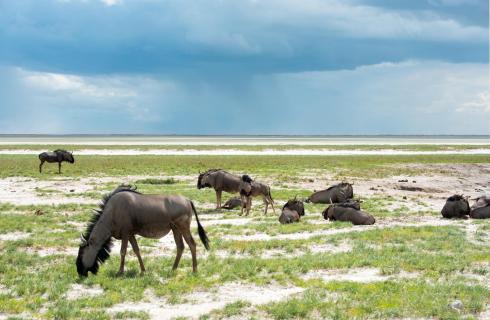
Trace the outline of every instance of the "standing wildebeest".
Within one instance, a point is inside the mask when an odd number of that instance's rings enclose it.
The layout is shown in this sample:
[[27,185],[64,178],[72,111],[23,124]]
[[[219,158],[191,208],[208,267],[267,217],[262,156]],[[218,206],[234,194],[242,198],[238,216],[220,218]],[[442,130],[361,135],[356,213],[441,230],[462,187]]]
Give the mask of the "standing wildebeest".
[[240,183],[239,187],[242,203],[241,216],[243,213],[244,206],[246,210],[246,215],[248,215],[251,208],[252,202],[252,197],[262,196],[265,205],[265,209],[264,214],[267,214],[268,206],[271,205],[274,213],[275,213],[274,204],[271,194],[270,187],[262,183],[253,180],[247,175],[243,175]]
[[442,216],[445,218],[461,218],[466,219],[470,212],[470,208],[467,199],[460,195],[453,195],[447,199],[446,203],[441,211]]
[[221,207],[224,209],[232,210],[233,209],[240,207],[242,204],[241,198],[239,197],[234,197],[225,202],[225,204]]
[[304,216],[305,215],[304,206],[302,201],[296,199],[296,197],[293,199],[291,199],[283,206],[281,214],[279,218],[279,222],[282,224],[287,224],[295,222],[299,222],[300,218],[300,216]]
[[475,203],[471,206],[470,216],[471,218],[480,219],[486,219],[490,218],[490,197],[488,196],[483,196],[478,198],[477,198]]
[[352,201],[338,204],[333,204],[328,207],[322,212],[324,219],[328,220],[337,221],[349,221],[355,225],[371,225],[375,223],[375,218],[370,214],[366,212],[360,210],[360,206],[358,202]]
[[211,169],[203,173],[200,173],[198,179],[197,188],[199,189],[211,187],[215,190],[216,194],[216,207],[217,209],[221,208],[221,197],[223,191],[230,193],[237,193],[241,190],[239,189],[240,183],[240,177],[229,173],[221,169]]
[[39,171],[41,174],[44,162],[52,163],[56,162],[58,163],[59,173],[61,173],[61,162],[65,161],[70,163],[74,163],[75,161],[73,156],[72,153],[65,150],[59,149],[56,150],[52,152],[45,152],[41,153],[38,157],[41,162],[39,166]]
[[92,218],[82,239],[82,243],[79,249],[76,265],[78,274],[82,276],[87,276],[89,271],[96,275],[100,264],[109,258],[109,254],[112,244],[112,237],[122,240],[120,253],[121,257],[118,275],[124,273],[124,264],[128,241],[129,241],[138,259],[142,274],[145,270],[135,235],[157,239],[163,237],[172,230],[177,248],[177,254],[172,268],[177,269],[184,247],[184,239],[190,248],[192,256],[193,271],[197,272],[196,245],[190,230],[192,215],[194,213],[198,227],[198,234],[206,249],[209,249],[209,240],[199,220],[194,204],[186,198],[176,195],[165,196],[157,195],[143,195],[130,186],[121,185],[103,198],[99,208]]
[[313,193],[306,201],[307,202],[328,204],[333,203],[343,203],[349,199],[353,198],[353,188],[351,183],[343,182],[336,185],[334,185],[325,190],[318,191]]

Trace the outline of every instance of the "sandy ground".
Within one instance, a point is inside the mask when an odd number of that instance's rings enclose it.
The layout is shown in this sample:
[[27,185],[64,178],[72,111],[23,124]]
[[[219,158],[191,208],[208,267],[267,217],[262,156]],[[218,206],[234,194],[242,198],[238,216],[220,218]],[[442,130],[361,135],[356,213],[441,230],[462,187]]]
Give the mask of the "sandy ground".
[[[435,171],[449,172],[450,174],[438,174],[414,176],[395,176],[386,178],[366,180],[358,179],[351,179],[354,184],[355,197],[361,199],[375,197],[384,198],[388,195],[394,198],[392,203],[385,208],[389,210],[404,208],[410,213],[429,210],[438,211],[442,208],[446,198],[453,194],[463,194],[472,198],[486,194],[490,194],[490,164],[460,164],[456,165],[427,165],[423,167]],[[100,191],[96,190],[98,186],[110,183],[119,184],[146,178],[148,176],[119,176],[117,177],[89,177],[77,179],[65,178],[57,178],[49,180],[41,180],[25,177],[12,177],[0,179],[0,203],[9,203],[17,205],[78,203],[91,204],[97,203],[99,200],[78,196],[84,193],[94,191],[102,193],[110,190]],[[312,172],[303,176],[304,181],[294,184],[285,184],[292,188],[299,188],[310,189],[311,191],[323,189],[330,185],[338,182],[329,176]],[[173,176],[174,179],[192,184],[196,180],[196,176]],[[258,180],[271,184],[274,194],[274,181],[266,177],[258,177]],[[214,204],[207,203],[197,205],[201,208],[206,209],[214,208]],[[49,189],[54,192],[42,192]],[[230,223],[242,223],[238,220]],[[152,178],[169,178],[156,176]],[[410,165],[416,168],[420,165]],[[409,180],[406,182],[399,182],[403,180]]]
[[170,304],[163,298],[159,298],[150,294],[146,302],[129,303],[125,303],[113,306],[107,312],[114,313],[126,311],[147,311],[151,319],[173,319],[179,317],[183,317],[195,319],[214,310],[221,309],[230,303],[241,301],[245,301],[249,302],[253,305],[259,305],[282,300],[291,295],[299,293],[304,289],[297,287],[287,287],[273,284],[266,286],[257,286],[250,284],[232,282],[220,286],[211,292],[195,292],[183,298],[189,302],[178,304]]
[[[185,149],[181,150],[163,149],[135,150],[137,149],[84,149],[76,151],[74,154],[79,155],[146,155],[236,155],[259,156],[269,156],[274,155],[278,156],[295,155],[339,156],[348,155],[439,155],[478,154],[490,154],[490,148],[478,148],[480,149],[456,150],[423,151],[409,150],[395,150],[391,149],[371,150],[342,150],[320,149],[293,149],[277,150],[273,149],[255,150],[226,149],[206,150]],[[7,150],[0,150],[0,154],[13,155],[39,155],[39,150]]]
[[[327,228],[332,223],[322,219],[319,212],[308,212],[307,217],[313,216],[319,218],[315,220],[308,219],[306,223],[325,224],[326,228],[314,231],[272,235],[260,233],[223,236],[223,240],[269,240],[306,239],[316,236],[323,236],[401,226],[440,226],[453,225],[465,231],[467,239],[475,244],[490,243],[490,232],[484,232],[479,230],[474,220],[447,220],[426,211],[440,211],[448,195],[455,193],[463,193],[472,197],[489,192],[490,180],[490,165],[476,165],[425,166],[431,169],[448,170],[452,173],[429,176],[395,176],[387,178],[367,180],[356,180],[354,186],[355,195],[364,198],[382,198],[389,194],[394,200],[386,205],[388,210],[406,208],[408,214],[397,217],[378,217],[375,226],[348,226],[340,228]],[[222,308],[227,304],[241,300],[250,302],[253,306],[286,299],[302,292],[303,288],[273,284],[258,286],[247,283],[230,282],[223,285],[209,292],[194,292],[184,297],[181,303],[171,304],[165,299],[149,292],[144,301],[115,305],[108,310],[112,314],[125,311],[147,311],[152,319],[169,319],[175,317],[184,317],[197,318],[214,310]],[[91,203],[99,201],[91,199],[65,196],[69,194],[95,191],[96,185],[124,180],[136,180],[144,177],[93,177],[76,180],[65,178],[39,181],[35,179],[21,177],[0,179],[0,203],[27,204],[50,204],[74,202]],[[321,270],[311,271],[303,276],[305,280],[318,279],[325,281],[341,280],[367,283],[368,282],[392,280],[401,281],[418,275],[402,271],[398,274],[386,275],[376,268],[357,268],[348,270]],[[232,225],[243,229],[248,225],[260,222],[251,217],[231,217],[221,213],[201,214],[201,219],[204,226]],[[143,256],[175,256],[175,244],[173,238],[171,234],[160,239],[154,246],[145,246],[141,245]],[[68,300],[96,296],[103,293],[103,288],[74,284],[65,296]],[[335,245],[319,244],[310,247],[308,252],[329,254],[349,251],[353,248],[346,242]],[[25,253],[46,256],[59,254],[75,256],[77,252],[76,248],[29,248]],[[320,177],[312,173],[299,187],[318,190],[333,182],[330,177]],[[301,250],[290,252],[280,249],[262,251],[259,256],[266,259],[282,256],[299,256],[309,253]],[[240,258],[250,256],[247,254],[220,250],[207,253],[199,245],[198,256],[204,260],[211,254],[226,257]],[[21,232],[0,234],[0,241],[12,241],[29,238],[32,234]],[[482,285],[490,283],[488,275],[475,274],[467,272],[460,275]],[[56,192],[39,195],[35,188],[50,189]],[[196,176],[184,176],[177,179],[194,183]],[[114,256],[118,256],[120,242],[115,241]],[[489,309],[479,315],[480,319],[488,319]],[[76,222],[71,225],[83,230],[84,224]],[[183,256],[190,257],[188,247]],[[135,259],[131,249],[129,259]],[[398,182],[407,178],[408,182]],[[0,319],[7,317],[0,314]],[[0,287],[0,292],[6,288]]]

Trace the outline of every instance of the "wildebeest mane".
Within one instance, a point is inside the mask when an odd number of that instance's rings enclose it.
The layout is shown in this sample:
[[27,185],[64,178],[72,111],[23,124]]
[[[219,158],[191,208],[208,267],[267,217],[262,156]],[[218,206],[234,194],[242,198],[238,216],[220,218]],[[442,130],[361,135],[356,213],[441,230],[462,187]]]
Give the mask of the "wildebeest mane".
[[[104,211],[106,205],[110,198],[116,194],[120,192],[131,192],[141,194],[140,192],[136,191],[137,188],[130,185],[120,185],[115,189],[111,192],[104,195],[101,201],[98,206],[98,209],[93,209],[94,213],[91,218],[83,235],[82,236],[87,243],[81,245],[80,249],[88,245],[88,241],[97,223],[101,217]],[[113,245],[111,236],[103,244],[98,252],[93,266],[87,269],[94,274],[98,273],[97,272],[100,264],[104,263],[110,256],[110,251]],[[82,261],[82,257],[80,254],[77,258],[77,267],[83,268]]]

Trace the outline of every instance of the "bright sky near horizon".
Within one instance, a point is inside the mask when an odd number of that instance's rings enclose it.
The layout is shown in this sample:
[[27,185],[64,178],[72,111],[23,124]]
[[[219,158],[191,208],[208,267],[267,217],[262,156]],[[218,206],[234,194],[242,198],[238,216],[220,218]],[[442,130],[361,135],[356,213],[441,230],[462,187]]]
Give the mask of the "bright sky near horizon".
[[0,133],[37,133],[224,134],[490,134],[489,49],[489,0],[229,0],[192,1],[188,0],[30,0],[0,0]]

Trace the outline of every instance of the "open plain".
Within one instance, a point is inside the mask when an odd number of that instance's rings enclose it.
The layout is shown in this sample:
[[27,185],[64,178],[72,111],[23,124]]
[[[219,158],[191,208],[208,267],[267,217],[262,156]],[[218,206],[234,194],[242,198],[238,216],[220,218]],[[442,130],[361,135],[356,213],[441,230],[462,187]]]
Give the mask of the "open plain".
[[[355,154],[335,155],[288,155],[271,153],[260,155],[217,155],[225,146],[168,146],[173,150],[213,150],[209,153],[169,155],[139,153],[117,154],[76,154],[86,146],[74,146],[76,161],[73,165],[64,163],[60,175],[55,164],[47,164],[39,174],[36,152],[53,146],[5,145],[0,160],[0,319],[13,318],[170,319],[174,318],[213,319],[365,319],[490,319],[490,220],[447,220],[441,218],[440,211],[447,197],[457,193],[473,197],[490,192],[490,157],[487,152],[463,152],[467,150],[489,150],[488,145],[479,144],[471,147],[463,145],[371,146],[306,146],[307,150],[355,150]],[[127,272],[122,276],[117,276],[120,242],[115,241],[111,257],[101,268],[99,274],[83,279],[78,277],[75,266],[80,236],[101,196],[122,183],[135,185],[142,193],[181,194],[193,200],[211,242],[211,250],[207,252],[198,240],[198,272],[192,275],[190,253],[187,246],[180,267],[173,273],[171,269],[176,250],[172,234],[158,240],[138,238],[147,272],[140,276],[137,260],[130,249],[127,258]],[[325,221],[321,214],[326,205],[306,204],[306,216],[297,224],[279,225],[278,215],[283,204],[292,197],[306,198],[310,193],[341,181],[354,182],[354,197],[362,200],[362,208],[377,217],[374,226],[353,226],[349,223]],[[263,215],[262,199],[255,199],[250,217],[239,216],[239,210],[216,210],[214,190],[196,188],[198,172],[209,168],[221,168],[236,174],[248,173],[255,179],[270,184],[276,205],[276,214]],[[301,150],[301,146],[234,146],[232,150]],[[426,154],[372,154],[358,151],[382,149],[430,152]],[[153,146],[101,146],[105,150],[166,150]],[[196,225],[193,220],[193,235],[197,239]],[[224,201],[232,195],[224,194]]]

